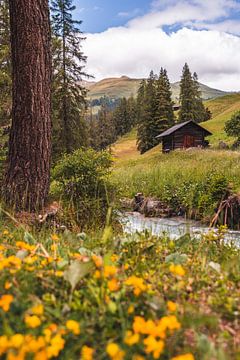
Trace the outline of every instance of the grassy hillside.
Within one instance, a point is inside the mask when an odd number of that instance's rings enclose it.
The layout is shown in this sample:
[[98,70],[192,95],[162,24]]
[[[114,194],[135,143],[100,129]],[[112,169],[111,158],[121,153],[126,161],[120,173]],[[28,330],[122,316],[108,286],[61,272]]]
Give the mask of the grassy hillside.
[[[216,147],[221,139],[222,140],[228,143],[232,143],[233,139],[228,137],[224,131],[224,127],[225,123],[236,111],[240,110],[240,94],[232,94],[217,98],[206,102],[206,106],[208,106],[212,113],[213,117],[210,121],[204,122],[202,125],[214,134],[209,139],[212,146]],[[157,147],[148,152],[145,155],[141,156],[137,150],[136,145],[136,130],[132,130],[130,133],[119,139],[113,147],[113,151],[115,156],[118,161],[124,161],[130,159],[136,159],[140,158],[144,159],[149,157],[153,154],[160,152],[160,146]]]
[[[119,78],[107,78],[95,83],[93,82],[85,82],[84,85],[89,89],[88,97],[91,99],[97,99],[106,96],[113,98],[129,97],[133,94],[135,96],[139,87],[140,83],[142,79],[133,79],[123,76]],[[211,88],[203,84],[199,84],[202,92],[202,95],[205,100],[214,98],[225,95],[228,93],[223,91]],[[178,99],[180,90],[180,83],[176,82],[171,85],[172,89],[173,99]]]

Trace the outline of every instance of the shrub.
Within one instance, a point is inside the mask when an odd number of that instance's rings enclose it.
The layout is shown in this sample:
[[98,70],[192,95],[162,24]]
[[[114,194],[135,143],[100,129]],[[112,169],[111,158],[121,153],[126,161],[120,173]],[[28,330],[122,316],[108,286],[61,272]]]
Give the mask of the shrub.
[[56,165],[53,169],[52,174],[53,183],[52,184],[51,191],[54,196],[62,199],[65,204],[72,208],[73,206],[76,212],[78,223],[85,223],[100,217],[105,216],[108,205],[109,207],[108,196],[111,191],[108,181],[108,177],[110,173],[110,169],[112,164],[111,156],[107,151],[97,152],[91,149],[85,150],[79,149],[69,155],[65,155]]

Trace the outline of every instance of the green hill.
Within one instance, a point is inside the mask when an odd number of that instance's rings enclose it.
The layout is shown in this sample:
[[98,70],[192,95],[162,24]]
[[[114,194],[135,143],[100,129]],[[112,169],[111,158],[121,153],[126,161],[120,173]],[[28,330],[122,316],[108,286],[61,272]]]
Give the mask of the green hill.
[[[135,96],[139,87],[140,83],[142,79],[132,79],[126,76],[123,76],[119,78],[110,78],[104,79],[98,82],[85,82],[84,84],[89,91],[88,96],[89,99],[98,99],[104,96],[112,98],[130,97],[131,95]],[[215,98],[229,94],[229,93],[219,90],[211,88],[203,84],[199,84],[202,92],[202,96],[204,100]],[[177,100],[179,97],[180,87],[180,83],[176,82],[171,85],[172,87],[173,99]]]
[[[236,111],[240,110],[240,93],[223,96],[216,99],[206,101],[205,105],[206,104],[209,108],[213,114],[213,118],[209,121],[203,123],[202,125],[207,129],[214,134],[209,138],[211,146],[217,146],[220,140],[231,143],[233,139],[229,138],[224,131],[224,127],[225,123]],[[119,139],[113,147],[113,152],[115,156],[118,161],[126,161],[129,159],[135,160],[139,159],[148,158],[160,151],[159,146],[149,151],[145,155],[141,156],[137,150],[136,145],[136,130],[132,130],[132,132]]]

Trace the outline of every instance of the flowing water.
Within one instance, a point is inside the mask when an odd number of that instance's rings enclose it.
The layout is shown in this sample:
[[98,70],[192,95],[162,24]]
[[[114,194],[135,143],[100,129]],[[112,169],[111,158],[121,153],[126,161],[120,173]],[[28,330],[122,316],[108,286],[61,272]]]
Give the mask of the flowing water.
[[[136,212],[128,212],[123,214],[121,221],[123,226],[124,232],[130,234],[134,233],[139,232],[139,233],[147,231],[154,235],[158,236],[167,235],[172,239],[176,239],[186,234],[189,234],[193,237],[198,238],[212,230],[206,226],[205,226],[198,222],[191,220],[186,220],[183,218],[148,218]],[[226,232],[225,238],[227,241],[237,243],[235,244],[240,245],[240,231],[230,231],[230,230]],[[213,230],[217,232],[217,229]]]

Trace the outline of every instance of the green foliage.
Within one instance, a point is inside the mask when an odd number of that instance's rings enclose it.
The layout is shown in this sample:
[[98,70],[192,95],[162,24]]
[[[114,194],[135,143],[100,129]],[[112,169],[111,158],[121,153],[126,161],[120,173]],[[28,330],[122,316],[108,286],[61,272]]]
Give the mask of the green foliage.
[[147,81],[143,81],[140,85],[137,100],[137,123],[138,127],[137,142],[137,147],[141,154],[149,150],[158,144],[159,142],[155,137],[174,124],[173,101],[172,103],[171,96],[172,96],[170,83],[165,69],[162,68],[158,77],[151,71],[150,75]]
[[211,113],[209,109],[205,109],[201,96],[200,86],[198,81],[198,77],[196,73],[192,75],[189,68],[187,62],[183,69],[182,76],[180,84],[180,100],[181,108],[179,112],[179,122],[184,122],[192,120],[198,123],[211,119]]
[[225,130],[228,136],[231,136],[237,138],[239,141],[240,137],[240,111],[239,111],[232,115],[231,119],[226,122],[225,126]]
[[108,178],[110,174],[110,168],[112,164],[111,156],[107,151],[97,152],[91,149],[85,150],[79,149],[69,155],[65,155],[56,165],[53,169],[52,174],[53,181],[52,188],[52,195],[61,199],[65,202],[65,206],[74,207],[77,219],[81,224],[90,225],[86,222],[93,223],[100,215],[100,218],[105,218],[106,212],[109,205],[109,201],[108,197],[110,189],[108,185]]
[[[24,236],[24,231],[7,223],[7,227],[0,226],[0,263],[1,267],[0,288],[0,341],[1,358],[21,358],[30,358],[47,359],[55,357],[62,360],[75,359],[122,359],[131,360],[140,356],[149,359],[156,358],[152,354],[154,349],[161,349],[159,359],[170,360],[177,356],[194,355],[194,360],[225,359],[238,359],[238,322],[240,306],[239,291],[239,276],[240,252],[238,247],[228,245],[223,239],[225,229],[220,228],[218,232],[202,236],[199,240],[185,236],[173,241],[166,236],[161,238],[143,234],[123,235],[116,237],[111,236],[107,242],[99,235],[86,236],[69,232],[60,235],[45,233],[38,233],[28,241],[19,242]],[[107,346],[113,343],[119,352],[118,357],[110,357],[107,351]],[[84,345],[93,353],[93,357],[83,358]],[[148,351],[146,339],[156,346]],[[17,254],[23,250],[26,256],[20,259]],[[161,345],[164,341],[164,348],[156,345]],[[166,324],[171,325],[167,331]]]
[[72,12],[76,9],[72,4],[72,0],[51,0],[52,20],[53,42],[53,92],[52,96],[53,118],[53,150],[54,160],[58,159],[64,152],[69,153],[74,150],[87,145],[88,141],[86,124],[84,119],[86,107],[86,90],[82,85],[82,77],[87,76],[84,70],[86,59],[81,50],[81,44],[84,39],[80,30],[81,21],[75,21],[72,17]]

